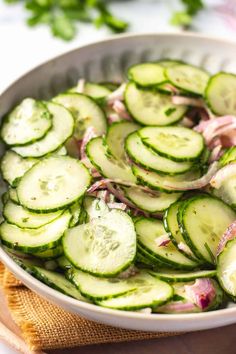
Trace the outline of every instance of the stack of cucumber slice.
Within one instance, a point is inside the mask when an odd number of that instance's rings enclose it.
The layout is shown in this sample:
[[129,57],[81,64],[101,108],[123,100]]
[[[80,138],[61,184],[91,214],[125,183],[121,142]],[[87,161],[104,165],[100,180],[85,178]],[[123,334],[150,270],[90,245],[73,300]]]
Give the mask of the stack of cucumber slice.
[[[160,313],[184,313],[214,310],[222,306],[225,292],[235,299],[236,295],[235,239],[236,171],[236,147],[232,142],[228,150],[217,146],[219,137],[215,134],[213,144],[209,137],[217,130],[217,115],[236,115],[234,100],[236,93],[236,75],[221,72],[211,77],[202,69],[176,60],[164,60],[156,62],[136,64],[129,68],[127,75],[128,82],[120,86],[115,83],[99,83],[87,82],[83,79],[75,86],[46,102],[27,97],[4,117],[1,129],[1,136],[7,148],[1,162],[2,176],[8,186],[2,197],[4,219],[0,226],[1,245],[21,267],[45,284],[75,299],[114,309],[137,311],[148,308],[147,312]],[[201,114],[206,119],[210,116],[216,122],[209,129]],[[226,177],[222,168],[231,171]],[[223,176],[219,184],[218,170]],[[215,147],[221,152],[216,157]]]

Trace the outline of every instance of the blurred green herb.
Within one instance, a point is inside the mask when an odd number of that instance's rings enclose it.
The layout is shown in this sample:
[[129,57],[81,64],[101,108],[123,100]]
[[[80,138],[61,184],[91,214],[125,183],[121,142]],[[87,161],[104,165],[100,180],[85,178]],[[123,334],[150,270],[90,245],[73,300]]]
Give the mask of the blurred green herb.
[[179,26],[183,26],[187,28],[191,25],[193,18],[198,12],[204,8],[204,4],[203,4],[202,0],[181,0],[181,1],[184,6],[184,11],[176,12],[173,15],[171,19],[171,24]]
[[86,22],[93,23],[96,27],[100,27],[104,25],[111,29],[114,32],[122,32],[126,30],[129,24],[118,18],[110,12],[105,0],[22,0],[3,0],[7,3],[11,4],[19,2],[24,4],[25,9],[29,11],[29,16],[26,23],[30,26],[35,26],[41,24],[47,24],[50,28],[53,35],[67,41],[71,40],[75,37],[77,30],[76,22]]
[[[113,14],[111,13],[107,4],[107,0],[4,0],[6,3],[11,4],[18,2],[24,4],[25,9],[29,12],[29,16],[27,22],[29,26],[35,26],[41,24],[45,24],[49,26],[53,35],[67,41],[71,40],[75,37],[77,30],[76,22],[85,22],[92,23],[97,27],[106,26],[116,33],[127,31],[128,23],[118,18]],[[171,23],[175,25],[188,27],[191,23],[193,18],[204,6],[202,0],[181,0],[184,6],[184,11],[174,13],[171,19]]]

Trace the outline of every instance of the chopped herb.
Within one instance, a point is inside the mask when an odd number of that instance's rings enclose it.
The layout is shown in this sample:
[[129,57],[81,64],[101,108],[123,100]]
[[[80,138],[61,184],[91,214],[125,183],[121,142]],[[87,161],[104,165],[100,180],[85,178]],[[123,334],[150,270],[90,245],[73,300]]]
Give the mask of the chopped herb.
[[[104,0],[22,0],[3,0],[8,4],[22,3],[29,13],[29,17],[27,19],[27,24],[32,27],[43,24],[49,26],[53,35],[67,41],[72,40],[75,36],[77,32],[77,22],[86,22],[94,24],[97,27],[106,26],[113,32],[117,33],[126,31],[128,27],[128,23],[119,18],[114,14],[110,12],[109,8],[108,1]],[[183,11],[174,13],[170,22],[174,25],[189,27],[193,18],[204,6],[202,0],[181,0],[184,7]],[[121,6],[125,6],[125,3],[121,3]]]
[[176,111],[176,108],[170,108],[166,110],[165,113],[166,116],[170,116],[172,113]]

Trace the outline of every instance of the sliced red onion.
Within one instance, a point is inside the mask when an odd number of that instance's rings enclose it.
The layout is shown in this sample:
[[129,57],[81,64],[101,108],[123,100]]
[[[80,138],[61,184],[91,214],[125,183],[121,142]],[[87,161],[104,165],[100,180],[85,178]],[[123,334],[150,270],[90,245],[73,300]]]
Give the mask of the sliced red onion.
[[91,174],[93,178],[97,178],[101,177],[101,175],[91,163],[89,159],[87,157],[81,160],[81,162],[89,169]]
[[168,83],[165,83],[164,86],[164,88],[170,91],[172,92],[170,93],[176,94],[176,95],[180,93],[180,91],[174,86]]
[[190,128],[191,128],[195,125],[194,124],[193,120],[189,119],[191,118],[185,117],[181,120],[180,124],[185,127]]
[[225,166],[216,172],[212,177],[210,181],[211,186],[217,189],[219,189],[222,185],[224,181],[232,177],[232,176],[236,176],[236,163],[233,163],[233,162]]
[[196,305],[195,305],[191,302],[173,301],[165,305],[161,306],[157,308],[156,312],[171,313],[179,313],[194,312],[196,309]]
[[93,138],[97,136],[95,133],[94,127],[90,126],[92,127],[88,127],[86,130],[81,143],[80,152],[81,159],[83,159],[87,157],[85,150],[86,148],[87,143]]
[[178,105],[185,105],[197,107],[201,107],[199,108],[205,107],[205,104],[203,100],[202,99],[180,96],[172,96],[172,103]]
[[166,187],[171,190],[183,191],[188,190],[200,189],[204,187],[208,184],[209,184],[212,178],[215,174],[218,169],[218,162],[213,162],[209,167],[207,173],[200,178],[196,180],[190,181],[178,181],[174,182],[166,181],[162,184]]
[[158,247],[160,247],[167,246],[170,242],[171,241],[167,234],[162,234],[164,235],[158,236],[159,237],[155,238],[155,242]]
[[182,251],[187,254],[193,256],[193,252],[191,250],[188,245],[182,242],[178,243],[178,246],[177,246],[180,251]]
[[115,100],[112,106],[113,110],[122,118],[126,120],[131,120],[131,117],[128,112],[124,104],[119,100]]
[[212,151],[210,156],[209,161],[211,163],[215,161],[218,161],[221,155],[222,145],[220,144],[216,146],[215,146]]
[[124,98],[124,94],[126,87],[126,83],[124,83],[120,85],[117,89],[107,96],[107,103],[108,105],[112,105],[116,100],[118,100],[122,101]]
[[97,192],[97,197],[103,200],[104,200],[105,203],[108,203],[109,201],[110,192],[107,190],[101,190]]
[[85,83],[86,83],[85,79],[79,79],[79,80],[76,87],[76,92],[79,93],[84,93],[85,89]]
[[121,120],[120,116],[116,113],[111,113],[110,115],[109,113],[108,119],[108,123],[111,124],[113,123]]
[[209,278],[202,278],[200,279],[196,279],[194,284],[192,285],[185,285],[184,287],[187,295],[191,301],[196,304],[199,308],[203,310],[207,308],[215,297],[216,296],[216,292],[212,282]]
[[198,126],[197,126],[193,129],[195,130],[202,133],[203,132],[207,129],[205,128],[209,128],[209,130],[207,132],[207,134],[211,134],[216,128],[219,128],[228,124],[235,122],[236,118],[236,117],[228,115],[228,116],[217,117],[217,118],[206,120],[208,121],[201,121]]
[[101,174],[94,168],[93,167],[90,171],[92,175],[93,178],[97,178],[101,177]]
[[151,189],[145,186],[139,185],[136,184],[128,181],[126,181],[119,179],[111,179],[107,178],[96,182],[88,189],[88,192],[91,191],[101,188],[104,188],[107,184],[112,183],[129,187],[134,187],[136,188],[147,192],[150,193],[155,196],[155,195],[159,195],[159,192]]
[[[129,200],[125,197],[124,193],[119,187],[115,188],[111,183],[108,183],[107,186],[108,190],[119,200],[123,203],[125,204],[133,210],[133,215],[136,216],[143,216],[148,217],[149,215],[148,213],[140,209]],[[162,213],[153,213],[152,216],[159,219],[162,218]]]
[[220,138],[221,143],[224,148],[226,148],[231,147],[236,145],[236,134],[235,127],[233,130],[229,131],[228,131],[227,135],[222,134]]
[[113,202],[111,203],[109,203],[107,204],[110,209],[119,209],[125,211],[127,209],[127,205],[123,203]]
[[106,188],[107,184],[108,183],[106,179],[102,179],[98,181],[97,181],[91,186],[88,188],[87,192],[90,193],[91,193],[97,190],[98,189],[102,189]]
[[107,186],[108,190],[119,200],[123,203],[127,205],[128,206],[133,209],[137,209],[138,212],[140,212],[132,202],[126,198],[123,191],[119,188],[114,188],[112,184],[110,183],[108,183]]
[[203,136],[207,144],[209,145],[215,137],[218,137],[222,135],[226,135],[233,132],[231,131],[236,129],[236,117],[232,116],[222,116],[224,117],[220,117],[203,122],[202,122],[197,126],[193,129],[203,134]]
[[226,230],[221,239],[218,246],[217,251],[217,256],[221,253],[225,246],[228,241],[234,239],[236,236],[236,221],[234,221]]

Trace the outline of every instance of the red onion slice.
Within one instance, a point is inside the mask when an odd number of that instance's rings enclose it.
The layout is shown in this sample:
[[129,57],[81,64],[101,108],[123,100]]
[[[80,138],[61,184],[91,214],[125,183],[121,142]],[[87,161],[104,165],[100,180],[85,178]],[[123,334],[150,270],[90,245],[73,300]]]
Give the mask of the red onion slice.
[[166,181],[162,184],[171,190],[178,190],[182,191],[189,190],[200,189],[204,187],[208,184],[209,184],[212,178],[215,174],[218,169],[218,162],[213,162],[209,167],[209,168],[206,174],[200,178],[196,180],[192,181],[178,181],[174,182]]
[[117,89],[107,96],[107,103],[108,105],[112,105],[116,100],[118,100],[122,101],[124,98],[124,94],[126,87],[126,83],[124,83],[120,85]]
[[216,295],[216,291],[211,280],[208,278],[203,278],[199,279],[196,279],[194,284],[192,285],[186,285],[184,286],[186,293],[186,294],[199,308],[203,310],[207,308],[215,297]]
[[85,151],[87,143],[93,138],[96,137],[95,131],[93,126],[89,127],[86,130],[81,143],[80,152],[81,159],[83,159],[87,157],[87,156]]
[[219,189],[222,185],[224,181],[231,177],[236,176],[236,163],[233,163],[233,162],[225,166],[216,172],[212,177],[210,181],[211,186],[217,189]]
[[234,239],[236,236],[236,221],[234,221],[226,230],[221,239],[218,246],[217,251],[217,256],[221,253],[225,246],[228,241]]
[[115,100],[112,106],[113,109],[119,116],[120,117],[126,120],[131,120],[131,117],[128,112],[124,104],[119,100]]
[[121,120],[120,116],[116,113],[111,113],[108,117],[108,123],[111,124],[113,123]]
[[211,119],[207,121],[202,121],[199,125],[194,128],[195,131],[202,133],[205,140],[208,145],[211,143],[214,138],[231,133],[232,131],[236,129],[236,117],[232,116],[228,115],[230,116],[224,116],[213,119]]
[[85,90],[85,83],[86,83],[85,79],[80,79],[77,84],[76,88],[76,92],[78,93],[82,93],[83,94]]
[[158,247],[162,247],[167,246],[170,242],[171,241],[167,234],[163,234],[165,235],[158,236],[155,240],[155,242]]
[[209,159],[209,163],[210,161],[211,163],[215,161],[218,161],[221,155],[222,145],[220,144],[216,146],[215,146],[212,151]]
[[107,203],[107,204],[110,209],[119,209],[125,211],[127,209],[127,205],[124,203],[112,202],[111,202]]
[[196,311],[196,305],[190,302],[173,301],[165,305],[158,307],[156,312],[171,313],[183,313],[192,312]]
[[172,99],[172,103],[176,105],[189,105],[187,106],[201,107],[199,108],[205,107],[205,104],[203,100],[202,99],[180,96],[173,96]]
[[159,193],[160,192],[151,189],[145,186],[139,185],[136,184],[128,181],[126,181],[119,179],[111,179],[107,178],[96,182],[91,186],[90,187],[87,191],[88,192],[94,191],[94,190],[106,187],[109,183],[115,183],[113,184],[123,185],[129,187],[134,187],[141,190],[145,191],[148,193],[150,193],[155,196],[156,194],[158,197]]

